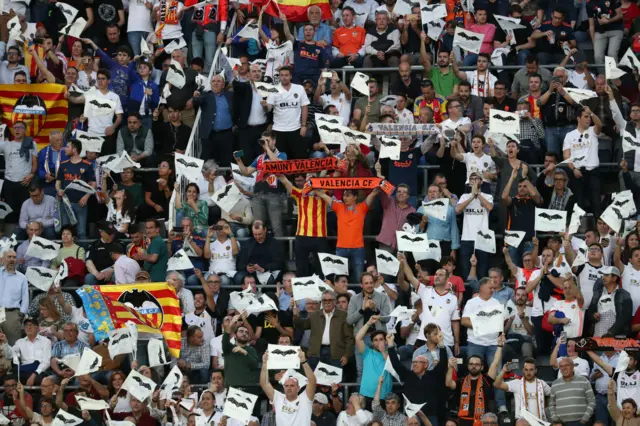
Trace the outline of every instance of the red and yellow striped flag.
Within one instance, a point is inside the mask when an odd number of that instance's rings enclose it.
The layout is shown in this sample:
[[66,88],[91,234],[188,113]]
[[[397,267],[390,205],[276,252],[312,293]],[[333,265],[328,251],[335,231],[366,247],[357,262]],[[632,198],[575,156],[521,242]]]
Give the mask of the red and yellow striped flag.
[[179,301],[174,289],[166,283],[152,283],[148,284],[114,285],[85,286],[77,291],[83,301],[84,308],[88,319],[93,327],[96,340],[100,341],[107,337],[109,330],[125,327],[126,322],[131,321],[137,325],[139,331],[160,334],[165,338],[170,352],[176,358],[180,357],[182,319]]
[[279,12],[283,12],[289,22],[308,22],[307,11],[309,7],[316,5],[322,10],[322,19],[331,19],[332,15],[329,0],[259,0],[254,2],[261,7],[268,4],[266,11],[270,16],[279,17]]
[[0,107],[2,111],[2,122],[7,124],[10,129],[16,122],[21,121],[25,122],[27,136],[33,137],[38,144],[39,149],[48,144],[49,133],[53,130],[64,131],[68,120],[68,101],[64,98],[65,86],[56,84],[25,84],[23,85],[0,85]]

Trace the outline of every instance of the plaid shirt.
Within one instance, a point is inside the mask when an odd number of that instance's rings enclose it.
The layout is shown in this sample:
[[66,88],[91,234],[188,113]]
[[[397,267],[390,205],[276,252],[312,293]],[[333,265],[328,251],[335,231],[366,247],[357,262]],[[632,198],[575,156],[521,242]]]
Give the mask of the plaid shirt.
[[408,418],[400,411],[399,411],[392,415],[387,414],[387,412],[381,407],[379,399],[372,402],[373,414],[374,420],[378,420],[382,422],[384,426],[406,426]]
[[66,356],[76,354],[82,354],[85,348],[90,348],[87,344],[77,339],[73,346],[70,346],[66,340],[61,340],[54,344],[51,355],[55,358],[63,358]]
[[539,147],[539,140],[544,139],[545,133],[543,125],[541,120],[537,118],[531,118],[533,119],[526,120],[520,119],[520,129],[519,140],[530,140],[537,147]]
[[210,366],[210,346],[208,342],[204,342],[202,346],[193,346],[188,344],[186,337],[182,339],[180,359],[184,360],[192,369],[208,369]]

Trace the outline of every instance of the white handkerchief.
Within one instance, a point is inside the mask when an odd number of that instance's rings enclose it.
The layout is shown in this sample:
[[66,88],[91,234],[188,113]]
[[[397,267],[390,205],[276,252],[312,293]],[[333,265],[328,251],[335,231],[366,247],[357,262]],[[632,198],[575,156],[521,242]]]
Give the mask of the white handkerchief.
[[320,300],[322,293],[318,285],[319,278],[312,276],[307,277],[296,277],[291,280],[294,299],[295,301],[307,299]]
[[182,248],[176,253],[168,260],[167,271],[176,271],[189,270],[194,268],[194,266]]
[[640,139],[635,136],[635,132],[632,133],[625,130],[623,130],[622,135],[622,142],[623,152],[632,151],[637,151],[640,146]]
[[289,378],[291,378],[296,379],[298,383],[301,388],[305,386],[308,382],[307,378],[293,369],[288,369],[279,381],[279,382],[283,387],[285,383]]
[[224,405],[222,414],[225,416],[235,420],[241,424],[246,426],[251,418],[252,412],[258,397],[256,396],[232,387],[230,387],[227,392],[227,396]]
[[83,352],[77,369],[75,372],[74,377],[83,375],[90,374],[99,370],[102,364],[102,357],[92,350],[86,347]]
[[64,191],[65,192],[70,189],[79,191],[88,194],[94,194],[97,190],[90,185],[81,180],[77,179],[68,184]]
[[380,102],[381,105],[386,105],[391,106],[394,108],[396,108],[397,104],[397,97],[394,95],[388,95],[381,99]]
[[491,62],[496,66],[503,66],[503,55],[508,55],[511,49],[507,48],[495,48],[492,53],[491,56]]
[[250,20],[236,35],[237,37],[242,38],[250,38],[259,41],[259,26],[255,20]]
[[388,355],[384,366],[384,371],[389,372],[398,382],[402,382],[398,374],[394,368],[391,362],[391,359]]
[[165,86],[163,87],[159,102],[159,105],[166,104],[166,102],[167,98],[171,96],[171,85],[169,84],[165,84]]
[[416,234],[404,231],[396,231],[396,236],[398,251],[406,252],[429,252],[429,247],[427,234]]
[[362,144],[370,147],[371,139],[371,134],[366,133],[357,131],[349,128],[343,130],[342,135],[346,143],[351,143]]
[[606,79],[609,80],[613,79],[617,79],[627,73],[617,67],[615,59],[609,56],[605,56],[605,71]]
[[571,235],[577,233],[581,223],[582,218],[587,213],[576,204],[574,204],[573,211],[570,220],[569,226],[567,232]]
[[187,45],[185,41],[182,37],[177,41],[175,40],[166,46],[165,45],[164,51],[168,54],[170,54],[175,50],[181,49],[187,46]]
[[468,30],[463,29],[460,27],[456,27],[453,42],[453,47],[458,46],[464,50],[472,53],[479,54],[482,43],[484,38],[484,34],[480,33],[476,33]]
[[179,89],[183,88],[186,82],[185,72],[179,62],[176,61],[172,59],[169,65],[166,77],[166,81],[175,87]]
[[427,27],[428,31],[427,34],[430,39],[435,41],[439,40],[440,36],[444,29],[446,23],[443,19],[439,19],[431,22],[427,22]]
[[153,52],[152,51],[145,39],[142,36],[140,46],[141,56],[151,56]]
[[149,342],[147,349],[148,349],[149,363],[151,368],[162,366],[169,363],[166,354],[164,350],[164,341],[159,339],[150,339]]
[[513,248],[518,248],[527,232],[523,231],[509,230],[504,230],[504,242],[510,246],[515,247]]
[[278,311],[279,308],[271,298],[266,295],[262,295],[258,297],[250,300],[246,308],[246,312],[249,314],[256,314],[264,312],[273,311]]
[[29,283],[35,287],[45,292],[48,292],[57,274],[57,271],[42,267],[28,267],[25,275]]
[[396,317],[398,322],[406,321],[411,319],[411,317],[415,314],[416,310],[414,309],[409,309],[405,306],[400,305],[402,306],[396,306],[393,311],[388,315],[391,317]]
[[504,307],[500,305],[483,309],[471,315],[474,336],[481,336],[489,334],[504,332]]
[[97,411],[102,410],[109,409],[109,405],[106,401],[102,400],[97,400],[89,398],[82,396],[75,396],[77,402],[81,410],[92,411]]
[[610,204],[601,215],[600,218],[616,232],[620,232],[623,221],[627,216],[623,210],[613,204]]
[[400,266],[400,262],[390,253],[386,251],[378,249],[375,249],[376,260],[376,264],[377,268],[379,274],[390,275],[395,277],[398,273]]
[[563,211],[547,209],[535,208],[535,223],[534,228],[536,231],[559,232],[565,232],[566,226],[566,220],[567,212]]
[[519,29],[523,29],[527,27],[521,24],[521,18],[515,18],[507,16],[497,15],[493,15],[499,25],[505,32],[514,30]]
[[65,17],[66,20],[68,24],[72,22],[78,13],[78,9],[66,3],[61,2],[57,2],[55,5],[59,8]]
[[405,402],[404,409],[405,407],[405,412],[408,418],[414,417],[418,411],[420,411],[425,404],[426,406],[426,403],[418,404],[411,403],[404,393],[403,396]]
[[395,161],[399,160],[400,158],[401,141],[399,139],[390,137],[380,137],[380,158],[388,158]]
[[490,109],[490,119],[489,126],[492,132],[501,133],[520,134],[520,117],[518,114],[494,109]]
[[251,292],[251,288],[250,287],[245,290],[233,292],[230,295],[230,303],[233,308],[238,311],[244,311],[251,301],[256,297],[254,293]]
[[351,82],[350,87],[356,90],[362,94],[370,97],[370,93],[368,83],[370,79],[366,74],[360,72],[356,72]]
[[550,426],[549,422],[544,421],[537,417],[529,411],[525,409],[526,410],[521,410],[521,415],[523,419],[527,421],[527,424],[528,422],[530,426]]
[[56,413],[53,421],[52,426],[75,426],[80,424],[84,422],[84,420],[73,415],[61,409]]
[[86,152],[95,152],[99,153],[104,142],[104,137],[92,134],[88,132],[80,130],[75,130],[74,135],[75,139],[82,143],[82,151],[80,155],[82,157],[86,157]]
[[349,264],[348,258],[346,258],[326,253],[318,253],[323,273],[325,276],[330,274],[343,275],[349,275],[348,262]]
[[566,88],[564,89],[574,101],[574,102],[579,103],[585,100],[597,97],[597,95],[594,91],[586,89]]
[[321,141],[326,144],[341,144],[344,142],[344,138],[343,133],[349,129],[344,126],[338,124],[334,124],[323,122],[319,123],[317,127]]
[[210,198],[224,211],[228,213],[232,211],[238,202],[244,199],[242,194],[233,181],[224,187],[215,192]]
[[44,260],[51,260],[55,258],[58,254],[60,247],[60,245],[41,237],[33,236],[27,250],[26,255]]
[[619,66],[626,66],[638,73],[640,73],[640,61],[637,57],[631,46],[628,49],[619,63]]
[[434,218],[444,221],[446,220],[450,204],[449,199],[445,198],[439,198],[422,203],[423,213],[428,216]]
[[255,85],[256,89],[260,94],[263,98],[267,98],[270,94],[274,94],[279,93],[282,91],[282,87],[279,85],[275,85],[267,83],[261,82],[256,82]]
[[179,391],[184,376],[176,364],[172,369],[167,376],[160,387],[160,398],[166,400],[171,399],[172,395],[174,391]]
[[578,248],[575,252],[575,256],[573,264],[570,266],[573,268],[580,266],[585,264],[587,260],[587,254],[588,248],[585,242],[581,240]]
[[131,393],[131,395],[141,401],[145,401],[156,389],[156,383],[152,380],[146,377],[132,369],[122,386],[122,389],[126,390]]
[[496,252],[495,232],[489,229],[483,230],[478,230],[476,234],[475,246],[475,250],[480,250],[489,253],[495,254]]
[[0,202],[0,219],[4,219],[6,216],[12,212],[13,212],[12,208],[6,203],[4,202]]
[[420,1],[421,19],[421,23],[431,23],[435,21],[440,21],[447,17],[447,13],[446,4],[441,3],[429,5],[426,1]]
[[336,367],[320,362],[319,362],[314,372],[316,376],[317,384],[326,386],[330,386],[336,383],[341,383],[342,381],[343,372],[342,368]]
[[121,173],[124,169],[129,168],[140,168],[141,166],[139,162],[134,162],[126,151],[123,151],[118,161],[117,165],[113,165],[111,170],[116,173]]
[[202,174],[202,168],[205,160],[189,156],[175,152],[175,158],[176,176],[184,176],[189,182],[194,183],[198,183]]
[[84,18],[80,17],[72,23],[66,25],[65,27],[60,30],[61,33],[76,38],[80,38],[82,33],[86,26],[87,22]]
[[267,367],[269,370],[276,369],[280,370],[289,368],[298,369],[300,366],[300,359],[298,353],[300,346],[289,346],[268,344],[268,354]]
[[137,342],[133,342],[133,339],[128,329],[125,327],[112,330],[108,331],[109,339],[108,348],[109,354],[112,359],[121,354],[126,354],[133,353],[136,347]]
[[630,358],[628,354],[625,350],[623,350],[619,353],[619,357],[616,365],[615,372],[616,373],[622,372],[626,370],[628,367],[628,363],[629,365]]
[[18,39],[21,35],[21,23],[20,25],[19,17],[16,15],[7,22],[7,27],[9,31],[9,39],[11,40]]

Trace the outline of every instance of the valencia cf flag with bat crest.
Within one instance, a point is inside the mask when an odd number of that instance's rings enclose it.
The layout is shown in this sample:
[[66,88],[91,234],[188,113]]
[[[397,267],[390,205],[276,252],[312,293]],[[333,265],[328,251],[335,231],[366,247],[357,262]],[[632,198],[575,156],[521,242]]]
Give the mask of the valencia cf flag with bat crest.
[[286,16],[288,21],[293,22],[305,22],[309,21],[307,13],[308,8],[312,6],[318,6],[322,11],[322,20],[331,19],[332,15],[330,7],[329,0],[258,0],[253,2],[256,6],[260,8],[267,5],[266,13],[275,17],[279,17],[279,13],[281,12]]
[[87,317],[92,326],[97,342],[106,339],[110,330],[123,328],[128,321],[135,323],[139,331],[158,334],[162,334],[166,341],[170,352],[177,359],[180,355],[182,318],[179,301],[174,289],[166,283],[152,283],[148,284],[85,286],[77,291],[82,300]]
[[68,101],[64,98],[65,86],[56,84],[25,84],[23,85],[0,85],[0,108],[2,108],[2,122],[11,128],[17,122],[23,121],[26,125],[26,136],[34,138],[38,145],[39,149],[49,144],[49,135],[52,130],[64,131],[68,118]]

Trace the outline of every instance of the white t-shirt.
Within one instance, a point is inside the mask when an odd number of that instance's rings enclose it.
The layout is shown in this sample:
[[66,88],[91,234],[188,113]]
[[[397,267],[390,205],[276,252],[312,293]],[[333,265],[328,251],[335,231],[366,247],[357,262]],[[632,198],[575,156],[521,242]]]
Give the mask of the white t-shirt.
[[55,419],[55,417],[49,422],[45,422],[43,417],[40,413],[33,412],[33,417],[31,421],[31,424],[38,424],[44,426],[53,425],[53,423]]
[[[588,362],[584,359],[579,357],[574,360],[574,371],[576,375],[582,376],[588,379],[589,377],[590,370]],[[560,363],[560,361],[567,357],[557,357],[558,366]],[[562,377],[561,371],[558,371],[557,379]]]
[[447,129],[455,130],[460,126],[468,124],[472,124],[471,120],[467,117],[462,117],[457,120],[458,121],[454,121],[450,118],[445,120],[441,123],[441,127],[443,131]]
[[[526,407],[529,412],[535,416],[543,420],[546,420],[546,416],[544,410],[544,404],[539,411],[538,388],[536,381],[532,382],[526,382],[524,391],[526,394]],[[521,418],[520,411],[523,404],[522,402],[523,392],[523,384],[524,378],[513,380],[506,383],[509,389],[508,391],[514,394],[515,400],[515,418]],[[542,388],[545,396],[550,396],[551,387],[545,382],[541,381]],[[544,402],[544,397],[542,399]]]
[[87,318],[83,314],[83,307],[78,308],[72,305],[71,321],[78,326],[79,334],[77,339],[89,345],[89,336],[93,333],[93,329],[91,324]]
[[279,84],[279,69],[283,66],[288,66],[294,64],[294,57],[293,46],[291,42],[286,42],[278,46],[271,39],[266,46],[267,51],[266,56],[266,66],[264,76],[273,78],[273,84]]
[[344,93],[340,93],[339,98],[334,98],[329,94],[323,94],[320,98],[320,102],[324,108],[329,105],[335,106],[338,111],[343,122],[342,124],[346,126],[349,122],[351,110],[351,102],[347,101]]
[[464,158],[462,162],[465,163],[467,171],[466,182],[465,182],[468,186],[470,176],[473,172],[478,173],[482,176],[484,182],[490,183],[490,181],[484,178],[484,172],[491,171],[496,169],[495,163],[489,155],[483,153],[481,157],[476,156],[473,152],[468,152],[464,154]]
[[565,137],[563,145],[563,150],[570,150],[570,158],[574,159],[573,163],[576,168],[584,167],[588,170],[592,170],[599,166],[598,145],[598,135],[594,132],[595,127],[591,126],[583,135],[578,129],[569,132]]
[[640,305],[640,271],[636,271],[629,262],[625,267],[622,276],[621,280],[622,288],[629,292],[632,300],[633,306],[633,313],[634,315]]
[[302,392],[295,401],[288,401],[283,393],[274,390],[274,398],[273,403],[275,411],[276,425],[281,425],[310,426],[312,411],[312,402],[308,397],[306,391]]
[[123,114],[123,110],[119,96],[110,90],[106,95],[102,93],[96,88],[88,93],[97,97],[98,102],[102,98],[115,102],[115,107],[114,114],[107,114],[93,117],[88,120],[88,132],[98,136],[106,136],[105,130],[114,124],[114,115]]
[[[423,334],[423,328],[421,324],[414,324],[411,330],[409,335],[405,340],[405,344],[410,345],[414,345],[419,336],[419,335],[422,331]],[[401,327],[406,327],[412,322],[409,320],[405,320],[401,322]]]
[[[236,273],[236,261],[233,255],[232,244],[230,239],[227,239],[223,244],[217,239],[211,243],[210,246],[211,256],[209,269],[209,273],[224,274],[232,278]],[[240,243],[238,241],[238,247],[240,247]]]
[[395,110],[395,113],[397,117],[397,123],[402,124],[414,124],[414,116],[412,112],[405,108],[401,111]]
[[[180,22],[177,24],[165,24],[163,28],[162,27],[161,38],[164,40],[169,40],[176,39],[182,37],[183,33],[182,32],[182,28]],[[182,2],[178,2],[178,5],[176,13],[177,14],[184,8],[184,4]],[[160,23],[160,21],[156,25],[156,31]],[[160,4],[160,2],[156,0],[156,4]]]
[[[496,82],[498,81],[496,77],[488,71],[481,73],[477,71],[466,71],[465,73],[468,81],[471,85],[471,94],[482,97],[487,97],[489,90],[493,90]],[[485,82],[486,77],[485,74],[488,74],[489,78],[489,86],[487,89]]]
[[214,321],[206,309],[199,315],[194,312],[189,313],[184,316],[184,320],[186,324],[190,326],[195,325],[202,329],[205,341],[212,341],[215,336]]
[[619,407],[621,407],[622,401],[629,398],[633,399],[637,404],[640,400],[640,386],[637,385],[640,383],[640,371],[635,370],[632,374],[629,374],[625,371],[618,373],[616,384],[617,403]]
[[107,221],[113,224],[117,231],[123,233],[125,224],[130,224],[132,221],[129,215],[123,215],[121,209],[120,211],[116,210],[114,200],[110,198],[108,205]]
[[570,323],[563,326],[567,338],[572,338],[581,337],[583,328],[584,319],[583,310],[580,308],[577,300],[569,302],[565,300],[556,300],[552,310],[564,313],[565,317],[569,319]]
[[[579,74],[574,70],[567,69],[568,78],[568,82],[572,84],[578,89],[589,89],[587,80],[586,79],[586,73]],[[593,79],[595,80],[595,76],[591,73]]]
[[[595,283],[597,279],[603,276],[602,272],[603,266],[599,267],[595,267],[588,263],[587,263],[579,267],[580,273],[578,274],[578,278],[580,289],[584,299],[583,310],[587,310],[592,300],[593,294],[593,288]],[[571,337],[577,337],[581,335],[576,336]]]
[[[210,350],[211,356],[216,356],[219,368],[224,368],[224,357],[222,347],[222,340],[223,334],[214,338],[210,342]],[[231,344],[235,343],[235,338],[231,338]]]
[[442,294],[438,293],[434,287],[428,286],[421,284],[417,292],[422,301],[423,310],[420,317],[421,323],[418,338],[425,341],[427,340],[424,334],[424,328],[427,324],[432,323],[437,324],[441,328],[444,338],[444,344],[450,346],[454,346],[454,339],[451,322],[460,320],[460,316],[456,297],[453,293],[449,292]]
[[5,179],[14,182],[21,182],[31,171],[32,157],[38,155],[36,143],[34,140],[31,151],[30,149],[28,160],[20,156],[20,151],[22,142],[14,141],[5,141],[0,143],[0,152],[4,157],[6,166],[5,175]]
[[292,84],[287,92],[283,87],[282,92],[269,94],[266,102],[273,107],[273,130],[278,131],[292,131],[299,130],[301,126],[301,115],[302,107],[311,104],[302,85]]
[[145,0],[132,0],[129,4],[129,15],[127,28],[127,32],[140,31],[149,33],[153,31],[153,27],[151,21],[151,10],[146,7],[145,3],[148,3],[152,5],[153,2],[149,0],[145,2]]
[[78,71],[78,78],[76,83],[79,88],[86,91],[95,86],[97,79],[97,71],[92,71],[88,74],[84,71]]
[[[463,212],[463,229],[461,237],[461,240],[466,241],[475,241],[478,230],[488,229],[488,220],[489,214],[488,210],[483,207],[479,199],[476,198],[466,206]],[[474,195],[470,193],[465,193],[459,198],[459,203],[463,203]],[[482,193],[482,195],[489,203],[493,204],[493,197],[488,194]]]
[[[511,326],[509,330],[509,334],[516,334],[524,336],[529,336],[529,335],[523,324],[521,319],[517,314],[517,308],[514,303],[510,300],[507,304],[507,308],[508,310],[511,306],[513,310],[511,314],[514,318],[512,322]],[[525,309],[525,318],[531,323],[531,308],[527,306]]]
[[[482,310],[502,309],[503,307],[502,303],[495,298],[491,298],[486,301],[478,296],[473,298],[466,303],[462,317],[465,318],[472,318],[473,315]],[[472,328],[468,328],[467,331],[468,341],[474,344],[482,346],[492,346],[497,345],[499,333],[493,333],[476,336]]]

